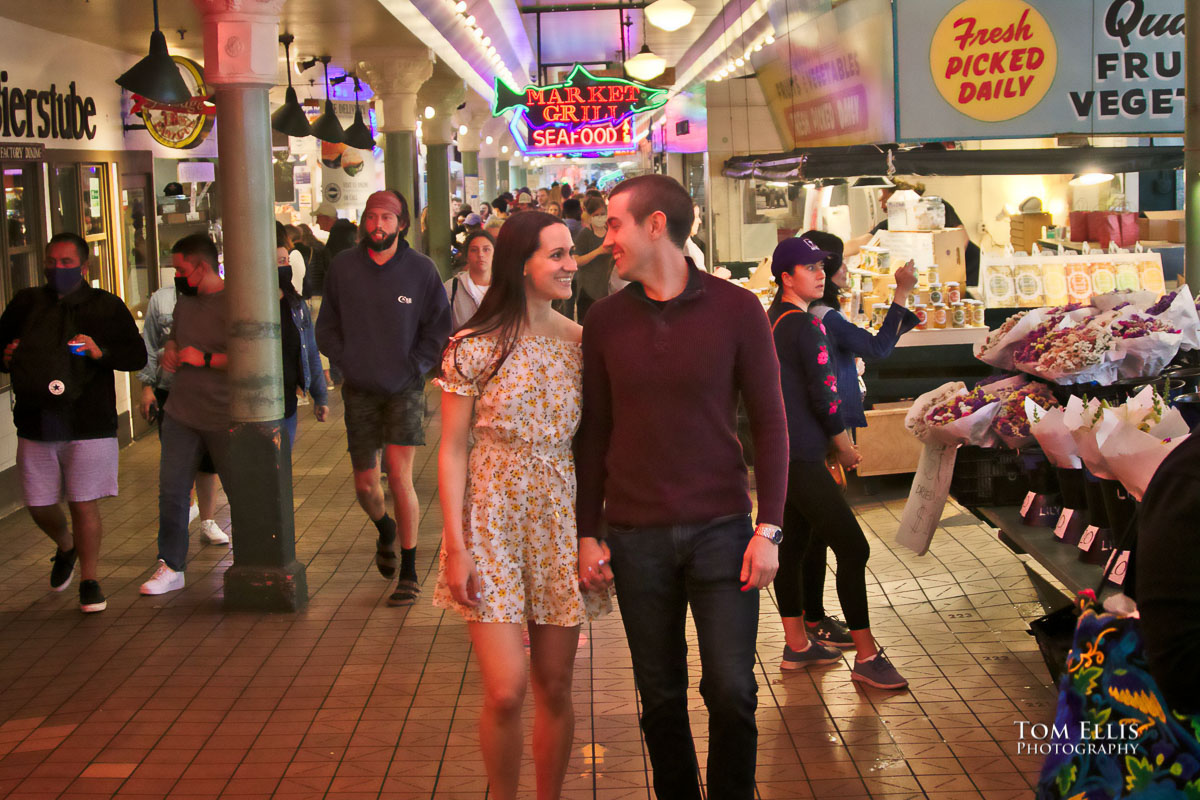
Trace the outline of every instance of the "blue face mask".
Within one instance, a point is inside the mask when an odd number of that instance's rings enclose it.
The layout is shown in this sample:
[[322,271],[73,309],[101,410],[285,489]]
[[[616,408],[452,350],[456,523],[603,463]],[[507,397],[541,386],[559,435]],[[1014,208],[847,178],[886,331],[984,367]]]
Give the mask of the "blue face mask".
[[59,295],[65,295],[76,289],[83,279],[83,266],[72,268],[52,268],[44,270],[47,282]]

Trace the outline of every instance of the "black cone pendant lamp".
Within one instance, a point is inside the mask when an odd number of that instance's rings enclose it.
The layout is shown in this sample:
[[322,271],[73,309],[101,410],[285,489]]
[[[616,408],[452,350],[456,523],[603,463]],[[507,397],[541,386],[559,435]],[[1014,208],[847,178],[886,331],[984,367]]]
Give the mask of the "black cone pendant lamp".
[[153,0],[154,30],[151,36],[148,55],[115,80],[118,85],[130,92],[162,103],[173,104],[183,104],[191,99],[192,93],[183,79],[175,62],[169,54],[164,36],[159,27],[157,0]]
[[298,101],[296,92],[292,85],[291,79],[292,65],[290,59],[290,44],[295,40],[292,34],[283,34],[278,38],[285,48],[285,58],[287,63],[288,87],[286,91],[284,104],[271,115],[271,124],[273,129],[292,137],[305,137],[311,135],[310,125],[304,112]]
[[358,104],[358,95],[360,88],[358,77],[354,76],[356,112],[354,121],[345,131],[345,144],[356,149],[365,150],[370,150],[374,148],[375,142],[369,128],[364,122],[361,108]]
[[323,113],[311,124],[311,133],[320,140],[331,143],[341,143],[345,141],[345,133],[335,113],[330,96],[330,86],[328,76],[328,64],[331,59],[331,56],[322,56],[317,58],[324,66],[326,93],[327,97]]

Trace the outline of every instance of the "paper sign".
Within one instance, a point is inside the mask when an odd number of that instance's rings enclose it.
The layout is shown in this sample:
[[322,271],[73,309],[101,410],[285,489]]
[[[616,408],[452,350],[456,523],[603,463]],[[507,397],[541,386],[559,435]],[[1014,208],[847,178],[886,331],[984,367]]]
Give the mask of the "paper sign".
[[1020,513],[1023,518],[1029,511],[1037,496],[1035,492],[1029,491],[1026,496],[1021,507]]
[[1055,537],[1061,540],[1064,539],[1065,535],[1075,511],[1074,509],[1064,509],[1055,525],[1054,532]]
[[909,548],[919,556],[926,553],[940,521],[948,496],[958,447],[936,442],[926,442],[923,448],[900,523],[896,538],[897,543]]
[[1098,534],[1099,530],[1096,526],[1088,526],[1084,531],[1078,544],[1078,548],[1082,551],[1087,552],[1091,547],[1095,539]]

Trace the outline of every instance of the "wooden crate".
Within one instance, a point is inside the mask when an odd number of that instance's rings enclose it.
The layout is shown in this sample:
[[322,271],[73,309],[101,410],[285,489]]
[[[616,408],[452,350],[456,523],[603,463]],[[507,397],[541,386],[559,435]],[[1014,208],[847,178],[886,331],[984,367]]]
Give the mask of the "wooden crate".
[[857,430],[857,443],[862,459],[857,471],[861,477],[915,472],[923,445],[904,426],[905,417],[912,404],[910,400],[890,403],[879,403],[872,409],[865,412],[868,427]]
[[1012,215],[1010,219],[1010,242],[1014,249],[1020,252],[1031,253],[1036,242],[1041,239],[1045,228],[1053,224],[1051,214],[1043,212]]

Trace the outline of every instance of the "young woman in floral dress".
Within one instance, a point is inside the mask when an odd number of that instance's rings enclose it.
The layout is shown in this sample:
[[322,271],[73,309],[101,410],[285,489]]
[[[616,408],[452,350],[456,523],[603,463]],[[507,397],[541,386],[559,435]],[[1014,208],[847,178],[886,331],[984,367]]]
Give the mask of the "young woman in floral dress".
[[[434,605],[458,611],[467,621],[484,682],[484,704],[480,724],[480,742],[492,798],[512,800],[517,794],[523,744],[521,713],[527,682],[532,679],[535,713],[533,749],[539,800],[559,798],[573,742],[572,674],[581,623],[608,610],[607,576],[579,575],[575,509],[575,475],[571,444],[580,419],[581,377],[581,327],[552,309],[551,302],[570,297],[576,267],[571,236],[564,222],[546,213],[532,211],[512,216],[500,230],[493,259],[492,283],[477,312],[447,346],[438,383],[443,390],[439,488],[444,524],[440,571]],[[528,625],[530,650],[528,667],[522,637],[523,626]],[[581,591],[580,579],[597,591]]]

